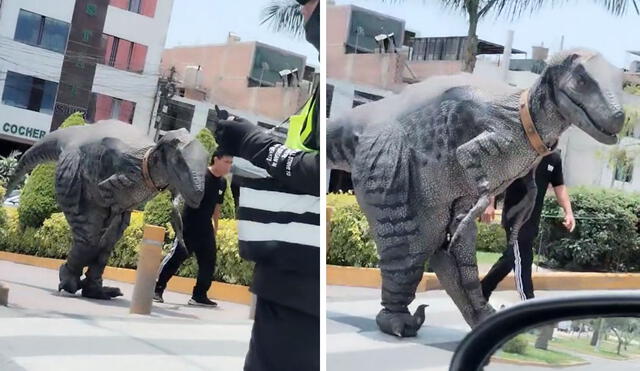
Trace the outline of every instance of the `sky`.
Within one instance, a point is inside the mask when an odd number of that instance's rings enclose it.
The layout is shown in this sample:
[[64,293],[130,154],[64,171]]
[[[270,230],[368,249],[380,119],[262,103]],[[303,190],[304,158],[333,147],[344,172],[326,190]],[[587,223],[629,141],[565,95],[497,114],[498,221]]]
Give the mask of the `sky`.
[[[626,16],[618,17],[609,14],[604,7],[595,5],[593,1],[585,0],[574,0],[555,7],[548,6],[530,16],[529,12],[511,23],[506,16],[498,19],[490,15],[479,24],[477,33],[480,39],[504,45],[506,41],[508,29],[514,31],[513,48],[525,51],[531,55],[531,46],[538,46],[542,44],[552,53],[559,50],[562,35],[564,35],[564,49],[576,47],[586,47],[600,52],[613,64],[619,67],[629,67],[632,57],[628,55],[627,50],[640,50],[640,17],[631,6]],[[442,8],[438,0],[406,0],[401,4],[390,4],[381,0],[336,0],[336,4],[353,4],[406,20],[405,29],[416,32],[418,36],[463,36],[467,34],[468,25],[464,13]]]
[[241,41],[258,41],[297,53],[307,57],[307,64],[313,66],[319,66],[318,55],[314,47],[307,43],[303,36],[298,38],[285,33],[278,33],[271,31],[267,25],[260,25],[261,13],[264,8],[274,2],[270,0],[174,0],[174,5],[166,43],[167,48],[178,46],[216,44],[226,43],[229,31],[241,37]]
[[[489,16],[479,24],[478,35],[482,39],[504,45],[508,29],[515,31],[513,48],[531,52],[531,46],[538,45],[549,47],[551,53],[559,50],[561,38],[564,34],[564,48],[587,47],[601,52],[610,62],[619,67],[628,67],[632,59],[626,50],[640,50],[640,17],[633,12],[621,17],[612,16],[602,7],[588,0],[572,0],[565,5],[553,7],[549,6],[531,15],[524,15],[514,22]],[[237,34],[245,41],[260,41],[307,56],[307,64],[318,66],[318,58],[315,49],[302,38],[297,39],[287,34],[273,32],[265,25],[260,25],[260,13],[273,0],[174,0],[174,7],[168,34],[166,46],[192,45],[225,43],[229,31]],[[337,4],[354,4],[406,20],[405,27],[421,36],[462,36],[467,34],[467,24],[465,16],[461,13],[441,8],[439,0],[406,0],[401,4],[391,4],[378,0],[336,0]]]

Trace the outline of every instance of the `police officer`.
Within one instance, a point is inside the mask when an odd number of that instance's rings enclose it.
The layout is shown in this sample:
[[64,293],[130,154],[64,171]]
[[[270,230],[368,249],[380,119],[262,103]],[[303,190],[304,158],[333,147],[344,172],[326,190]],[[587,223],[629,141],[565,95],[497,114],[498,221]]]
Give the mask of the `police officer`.
[[[245,371],[266,370],[319,370],[320,358],[320,245],[320,205],[319,113],[319,90],[317,86],[299,114],[290,117],[288,136],[285,144],[250,122],[236,117],[216,123],[216,137],[218,144],[231,154],[245,159],[268,172],[269,178],[240,180],[240,205],[237,216],[240,254],[243,258],[255,262],[255,266],[251,290],[257,297],[255,317],[250,344],[244,367]],[[320,6],[318,0],[297,0],[302,6],[307,40],[319,50],[319,20]]]

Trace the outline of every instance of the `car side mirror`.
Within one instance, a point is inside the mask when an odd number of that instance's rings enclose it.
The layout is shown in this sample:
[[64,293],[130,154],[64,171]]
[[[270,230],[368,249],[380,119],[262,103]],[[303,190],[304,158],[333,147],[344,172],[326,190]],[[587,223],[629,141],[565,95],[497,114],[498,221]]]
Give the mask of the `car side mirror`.
[[569,298],[537,299],[526,301],[500,311],[489,317],[475,328],[459,343],[450,365],[450,371],[501,370],[516,370],[520,367],[543,366],[551,367],[587,364],[593,357],[602,358],[608,367],[611,361],[611,370],[623,370],[625,365],[616,363],[640,355],[640,294],[626,293],[573,296]]

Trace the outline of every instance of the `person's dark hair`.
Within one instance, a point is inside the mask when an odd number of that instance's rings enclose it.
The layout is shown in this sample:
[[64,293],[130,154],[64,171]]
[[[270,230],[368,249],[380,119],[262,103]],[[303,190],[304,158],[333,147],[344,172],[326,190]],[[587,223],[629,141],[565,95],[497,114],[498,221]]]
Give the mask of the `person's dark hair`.
[[211,166],[214,162],[215,157],[216,158],[220,159],[225,156],[231,156],[231,154],[229,152],[225,151],[219,147],[216,149],[212,155],[210,162]]

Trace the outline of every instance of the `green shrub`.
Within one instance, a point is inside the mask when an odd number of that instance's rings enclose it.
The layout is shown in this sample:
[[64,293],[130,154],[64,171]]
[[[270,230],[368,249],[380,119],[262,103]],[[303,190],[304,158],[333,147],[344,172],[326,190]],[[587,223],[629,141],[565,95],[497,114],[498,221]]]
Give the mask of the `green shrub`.
[[369,230],[369,225],[364,215],[357,204],[349,204],[351,205],[335,208],[330,223],[331,231],[330,246],[327,258],[327,264],[362,267],[376,267],[379,260],[375,244]]
[[[7,216],[4,207],[0,206],[0,238],[4,238],[3,232],[5,231],[7,222]],[[0,202],[4,199],[5,191],[5,190],[1,185],[0,187]]]
[[476,244],[476,249],[479,251],[502,253],[507,247],[507,243],[506,234],[503,227],[499,224],[495,224],[477,223],[478,227],[478,232]]
[[[20,224],[23,228],[28,227],[39,228],[48,217],[55,212],[60,211],[55,198],[55,180],[56,164],[51,163],[38,165],[32,172],[27,181],[21,194],[18,210],[20,217]],[[62,129],[73,126],[80,126],[85,124],[82,113],[78,112],[71,115],[64,121],[60,127]]]
[[636,194],[630,194],[615,190],[580,187],[570,191],[573,212],[577,222],[573,233],[568,233],[562,224],[563,214],[553,197],[548,197],[545,201],[541,226],[541,238],[545,247],[543,252],[544,262],[548,267],[576,271],[603,271],[612,272],[640,270],[640,239],[638,233],[638,216],[640,208],[640,197]]
[[52,163],[37,166],[31,174],[22,191],[18,208],[20,224],[23,228],[28,227],[39,228],[45,220],[52,214],[60,211],[55,198],[55,179],[56,165]]
[[235,213],[236,207],[230,185],[231,185],[231,182],[227,181],[227,188],[224,195],[224,199],[223,204],[221,210],[221,219],[235,219],[236,217]]
[[55,213],[45,220],[42,227],[37,232],[35,237],[39,242],[39,246],[37,255],[40,256],[52,258],[65,259],[72,245],[73,241],[69,225],[63,213]]
[[[19,225],[17,209],[12,208],[6,208],[7,217],[5,225],[0,225],[0,250],[18,253],[52,258],[65,259],[72,245],[72,237],[67,221],[62,213],[55,213],[45,220],[41,228],[37,229],[29,227],[22,232]],[[215,275],[216,280],[235,284],[250,285],[253,269],[253,263],[245,261],[239,257],[237,237],[236,221],[221,219],[219,223],[219,230],[217,234],[217,267]],[[132,212],[130,224],[115,247],[108,262],[110,266],[135,269],[137,264],[137,254],[142,237],[145,223],[145,215],[140,212]],[[195,257],[191,257],[184,263],[179,271],[178,275],[195,278],[197,274],[197,266]],[[164,252],[168,253],[175,235],[174,231],[169,224],[165,239]]]
[[163,227],[167,228],[171,222],[172,204],[171,193],[168,191],[163,191],[147,202],[144,208],[144,223]]
[[[7,156],[0,156],[0,186],[4,186],[8,183],[9,179],[14,173],[18,163],[18,157],[21,153],[20,151],[14,150]],[[16,189],[21,188],[22,183],[17,185]]]
[[131,214],[130,224],[124,232],[122,237],[115,246],[113,251],[107,265],[124,268],[136,268],[139,248],[140,243],[142,240],[144,228],[144,217],[143,213],[135,212]]
[[213,135],[209,129],[206,128],[202,128],[198,133],[196,137],[205,148],[211,156],[216,149],[217,147],[217,144]]
[[505,353],[525,354],[526,350],[528,346],[528,341],[525,335],[518,335],[505,343],[502,347],[502,351],[507,352]]

